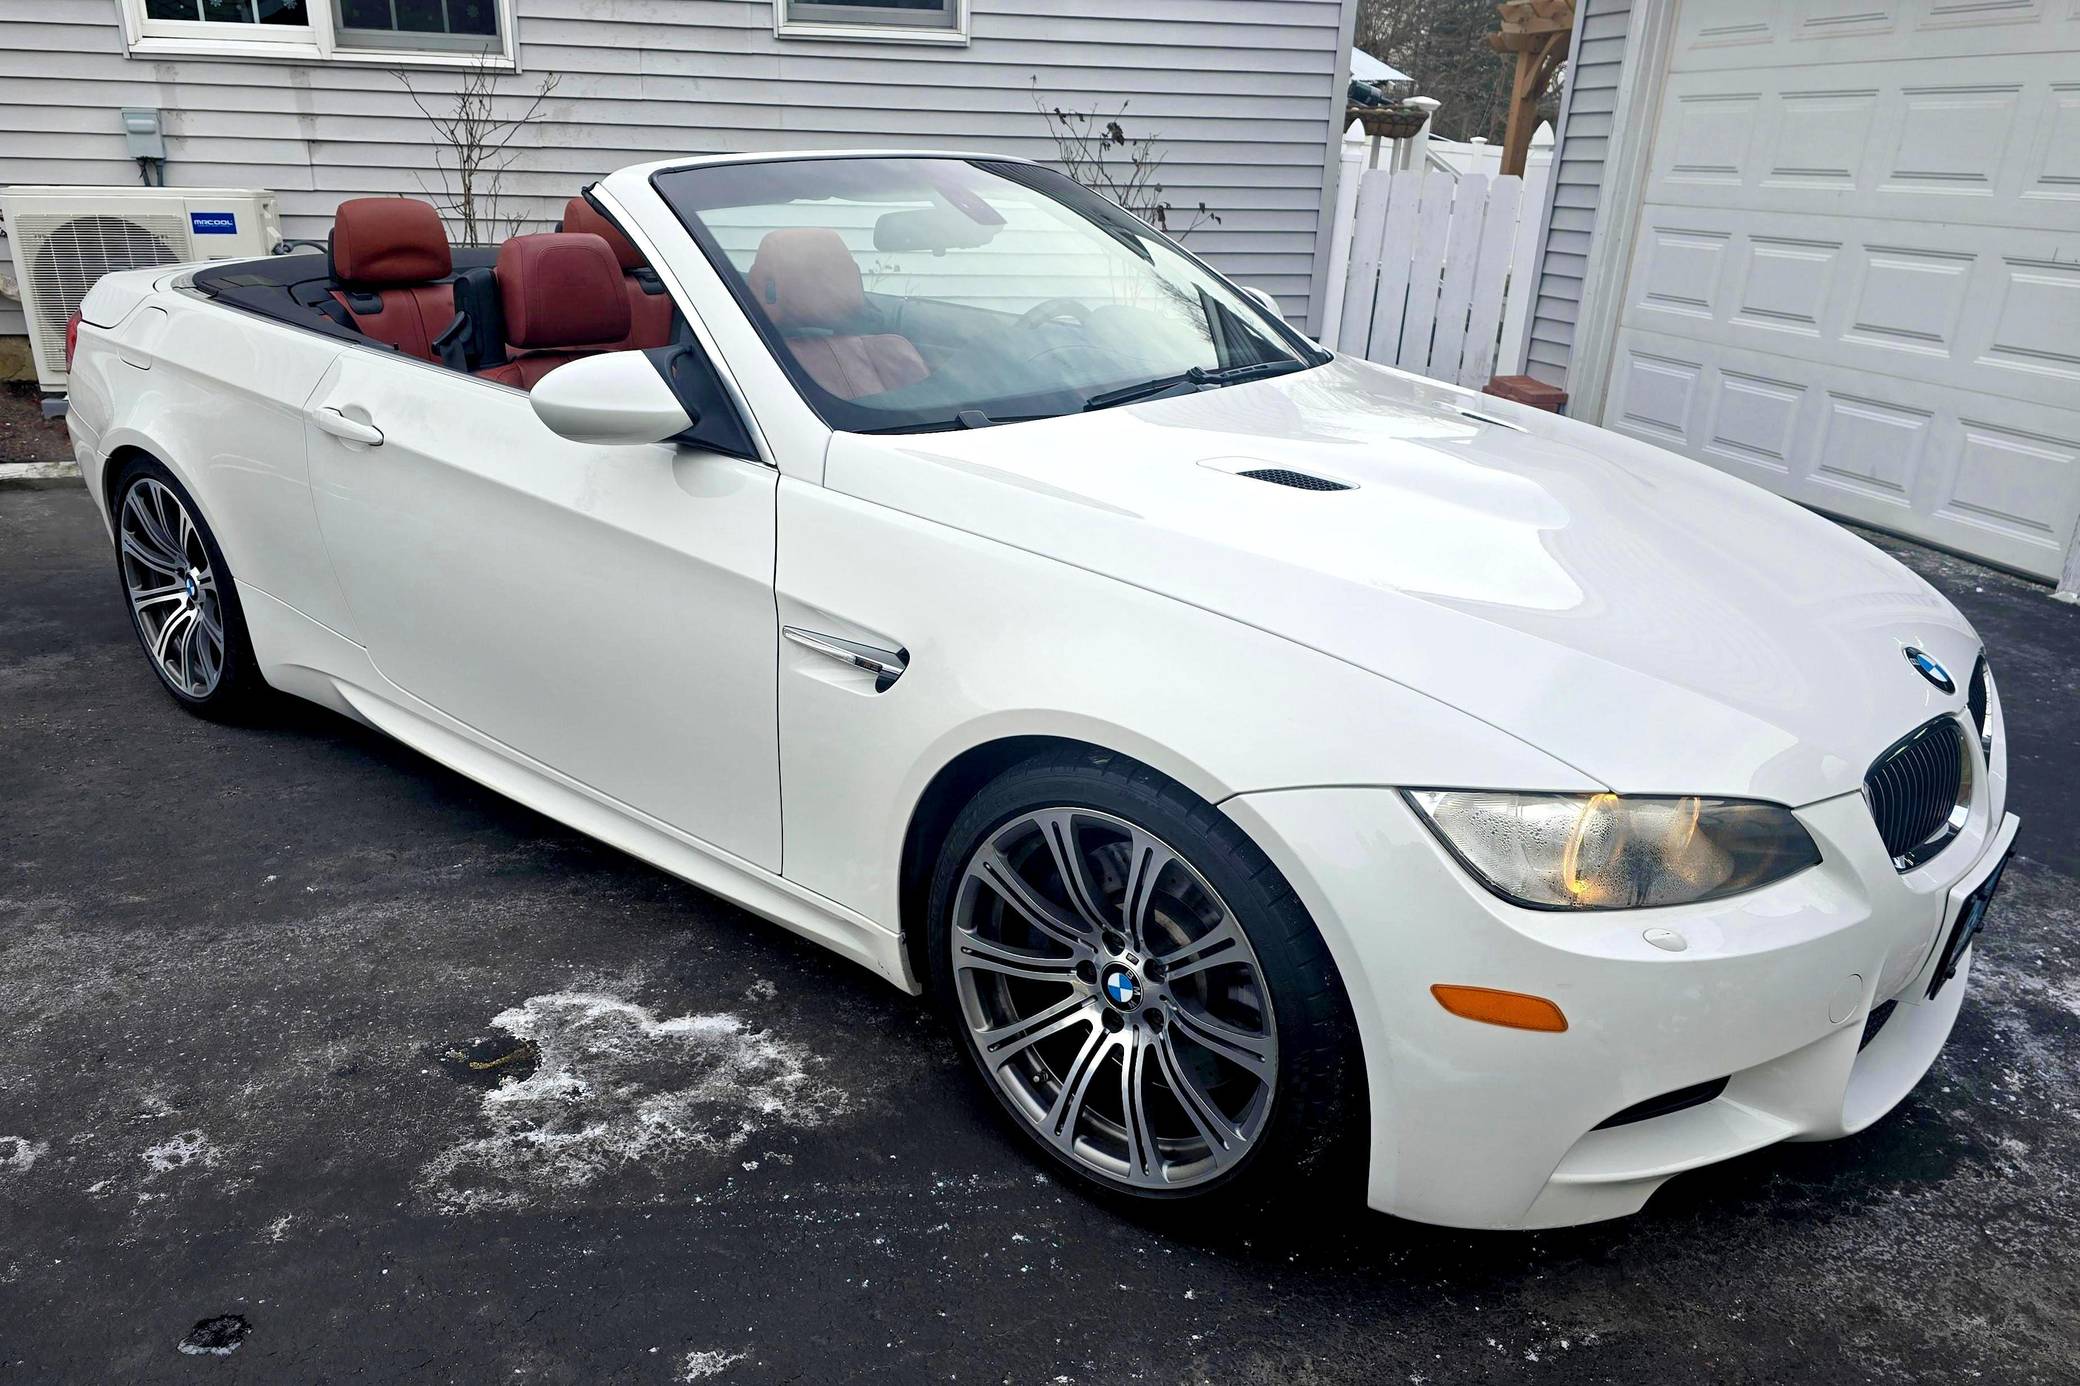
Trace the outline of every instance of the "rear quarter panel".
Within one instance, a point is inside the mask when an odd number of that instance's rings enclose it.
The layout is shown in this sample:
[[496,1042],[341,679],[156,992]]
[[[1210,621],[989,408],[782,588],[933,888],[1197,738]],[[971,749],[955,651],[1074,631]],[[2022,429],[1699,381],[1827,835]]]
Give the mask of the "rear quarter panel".
[[70,408],[80,416],[74,433],[85,480],[106,515],[111,472],[133,450],[156,458],[174,473],[195,500],[241,587],[256,587],[351,638],[352,624],[326,558],[310,493],[302,407],[332,361],[350,346],[218,305],[184,291],[165,287],[133,303],[112,327],[82,326],[72,374]]

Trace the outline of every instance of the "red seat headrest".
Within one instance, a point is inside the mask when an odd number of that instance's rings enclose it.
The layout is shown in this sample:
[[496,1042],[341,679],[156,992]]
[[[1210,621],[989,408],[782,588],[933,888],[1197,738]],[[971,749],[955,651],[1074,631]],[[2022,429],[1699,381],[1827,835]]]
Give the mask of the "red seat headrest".
[[860,269],[837,232],[826,228],[790,228],[771,231],[763,236],[747,276],[754,296],[776,328],[832,328],[846,324],[863,311],[865,303]]
[[508,343],[523,350],[570,347],[618,341],[630,335],[631,316],[620,266],[604,238],[588,233],[546,233],[509,238],[501,247],[495,267]]
[[331,243],[332,276],[343,285],[379,287],[422,283],[447,277],[452,271],[450,246],[438,214],[430,204],[402,197],[371,197],[343,201],[337,209]]
[[645,257],[624,233],[580,196],[569,199],[564,209],[561,230],[566,233],[581,233],[598,235],[606,241],[623,271],[644,268],[647,264]]

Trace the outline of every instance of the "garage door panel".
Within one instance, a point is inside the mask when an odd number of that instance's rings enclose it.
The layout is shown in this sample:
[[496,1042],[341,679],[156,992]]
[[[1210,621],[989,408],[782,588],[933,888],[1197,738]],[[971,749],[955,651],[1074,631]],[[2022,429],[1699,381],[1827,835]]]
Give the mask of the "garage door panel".
[[1960,419],[1959,461],[1949,494],[1937,508],[1937,515],[1962,525],[1997,530],[2046,552],[2061,551],[2069,535],[2058,534],[2039,515],[2033,498],[2063,486],[2071,493],[2080,474],[2080,441],[2007,428],[1975,418]]
[[2072,44],[2070,32],[2080,18],[2080,7],[2067,0],[1794,0],[1770,6],[1753,0],[1685,0],[1678,16],[1672,70],[1695,71],[1777,65],[1900,61],[1925,55],[1934,41],[1950,57],[1993,55]]
[[1775,353],[1740,350],[1680,336],[1639,331],[1622,334],[1604,424],[1649,442],[1676,450],[1823,510],[1908,533],[2031,572],[2055,577],[2080,507],[2080,408],[2060,408],[2025,400],[1926,388],[1894,373],[1862,371],[1836,363],[1798,363]]
[[[1779,354],[1815,365],[1843,363],[1864,371],[1893,373],[1936,387],[1955,388],[2061,405],[2080,398],[2080,214],[2063,234],[1838,216],[1764,215],[1733,209],[1650,204],[1643,208],[1620,328],[1693,336],[1699,341]],[[2004,244],[2032,253],[1998,253]]]
[[2054,260],[2004,256],[2000,265],[2001,293],[1985,358],[2007,369],[2041,373],[2059,390],[2080,390],[2080,264],[2062,256]]
[[2024,193],[2026,198],[2065,203],[2070,207],[2080,207],[2080,80],[2072,83],[2053,85],[2043,93],[2043,110],[2037,122],[2037,137],[2029,164],[2029,174]]
[[2080,156],[2073,151],[2080,129],[2080,89],[2072,53],[2031,53],[2002,56],[1670,74],[1650,169],[1652,185],[1685,205],[1789,213],[1835,213],[2060,230],[2071,228],[2080,212]]

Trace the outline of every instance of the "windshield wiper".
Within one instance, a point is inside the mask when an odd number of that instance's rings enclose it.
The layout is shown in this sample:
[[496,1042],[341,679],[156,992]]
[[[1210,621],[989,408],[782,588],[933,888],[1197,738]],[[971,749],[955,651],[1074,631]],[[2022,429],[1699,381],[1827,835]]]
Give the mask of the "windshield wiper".
[[1197,389],[1213,388],[1287,373],[1305,368],[1306,362],[1288,359],[1211,370],[1195,365],[1179,373],[1095,394],[1084,401],[1083,410],[1089,411],[1146,399],[1187,386]]
[[952,418],[855,430],[864,434],[901,434],[976,429],[1056,417],[1056,414],[1036,414],[1009,416],[994,416],[977,409],[964,409]]

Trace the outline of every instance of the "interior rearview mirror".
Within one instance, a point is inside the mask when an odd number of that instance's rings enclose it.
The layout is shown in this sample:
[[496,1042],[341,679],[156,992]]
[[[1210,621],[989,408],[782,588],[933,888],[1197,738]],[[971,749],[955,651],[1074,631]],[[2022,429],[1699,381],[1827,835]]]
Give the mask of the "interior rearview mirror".
[[601,444],[639,444],[661,442],[685,431],[695,423],[671,386],[644,352],[631,350],[588,356],[561,366],[542,377],[529,395],[535,413],[553,432],[572,441]]
[[982,223],[952,207],[932,206],[888,212],[877,218],[872,232],[876,250],[892,253],[913,252],[941,252],[952,249],[974,248],[989,244],[1002,228],[1002,218],[995,224]]

